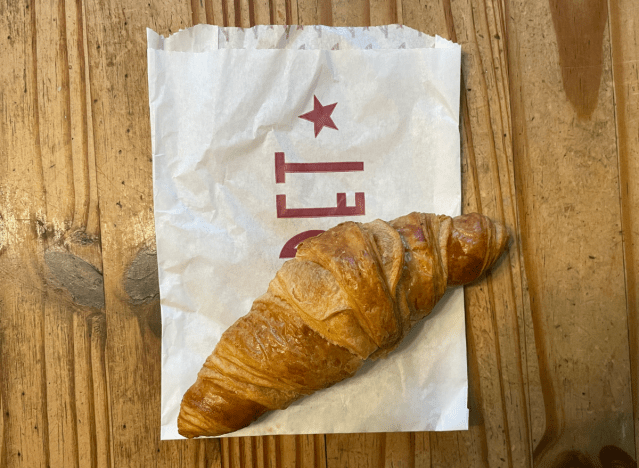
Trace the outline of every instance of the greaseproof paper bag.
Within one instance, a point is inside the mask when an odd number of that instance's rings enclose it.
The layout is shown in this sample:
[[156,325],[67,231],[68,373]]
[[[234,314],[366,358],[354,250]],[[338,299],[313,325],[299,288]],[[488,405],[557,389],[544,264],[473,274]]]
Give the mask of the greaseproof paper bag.
[[[248,29],[200,25],[165,38],[148,30],[148,72],[154,176],[154,202],[162,319],[162,439],[180,438],[176,423],[181,399],[226,328],[249,311],[253,300],[265,292],[269,282],[285,260],[293,256],[300,240],[347,220],[366,222],[379,218],[387,220],[415,211],[454,215],[461,213],[460,150],[458,121],[461,53],[459,45],[397,25],[361,28],[334,28],[322,26],[258,26]],[[457,430],[468,429],[466,350],[463,289],[450,290],[434,310],[388,358],[366,363],[356,376],[292,404],[287,410],[270,412],[252,425],[231,435]]]

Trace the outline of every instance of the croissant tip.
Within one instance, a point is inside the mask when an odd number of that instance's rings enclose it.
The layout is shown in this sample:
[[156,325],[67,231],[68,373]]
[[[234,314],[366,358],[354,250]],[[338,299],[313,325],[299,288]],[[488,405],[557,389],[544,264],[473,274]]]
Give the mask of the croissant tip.
[[213,437],[221,435],[220,433],[214,433],[206,430],[200,427],[192,426],[189,430],[188,426],[190,425],[181,419],[183,418],[178,418],[178,433],[182,436],[188,439],[192,439],[202,437]]
[[200,435],[192,431],[188,430],[186,422],[182,416],[182,411],[181,411],[177,421],[178,431],[179,434],[184,437],[190,439],[195,438],[199,436]]
[[[191,439],[200,437],[217,436],[225,432],[219,432],[219,428],[210,425],[207,420],[199,410],[191,405],[191,397],[195,386],[197,390],[197,381],[184,396],[183,400],[177,420],[177,428],[180,435],[186,438]],[[208,415],[208,412],[203,413]]]

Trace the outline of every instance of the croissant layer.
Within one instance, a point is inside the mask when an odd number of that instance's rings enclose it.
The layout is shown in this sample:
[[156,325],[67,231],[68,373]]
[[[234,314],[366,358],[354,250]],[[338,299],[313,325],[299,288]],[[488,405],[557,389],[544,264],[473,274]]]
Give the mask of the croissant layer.
[[268,411],[285,408],[298,399],[354,375],[366,359],[375,359],[385,356],[399,344],[413,325],[430,313],[448,287],[473,282],[494,264],[507,246],[508,234],[504,226],[476,213],[453,218],[435,214],[412,213],[387,223],[379,220],[368,223],[345,222],[299,245],[296,257],[284,263],[269,285],[267,292],[254,302],[249,313],[238,320],[226,331],[198,374],[197,380],[184,395],[178,420],[178,432],[186,437],[217,436],[243,428]]

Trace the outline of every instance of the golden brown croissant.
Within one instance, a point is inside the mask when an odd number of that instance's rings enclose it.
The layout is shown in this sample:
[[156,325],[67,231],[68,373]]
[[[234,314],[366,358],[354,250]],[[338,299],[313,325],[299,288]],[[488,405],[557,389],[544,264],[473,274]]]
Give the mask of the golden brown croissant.
[[299,398],[332,385],[355,374],[366,359],[378,359],[396,347],[414,324],[430,313],[448,286],[466,284],[476,279],[494,263],[506,248],[509,235],[503,226],[480,214],[470,214],[454,218],[430,214],[412,213],[389,222],[378,220],[366,224],[346,222],[300,244],[295,258],[284,263],[264,294],[254,302],[250,312],[238,320],[226,331],[199,373],[196,383],[184,394],[178,419],[178,432],[186,437],[222,435],[245,427],[267,411],[285,408]]

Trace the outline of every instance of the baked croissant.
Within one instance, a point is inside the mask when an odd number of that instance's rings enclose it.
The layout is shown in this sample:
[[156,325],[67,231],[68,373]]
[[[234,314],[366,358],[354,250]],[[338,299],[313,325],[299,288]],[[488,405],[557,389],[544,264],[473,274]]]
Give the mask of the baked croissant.
[[378,220],[368,223],[346,222],[300,244],[295,258],[284,263],[270,284],[266,293],[255,300],[249,313],[238,320],[226,331],[199,373],[196,381],[184,395],[178,420],[178,432],[185,437],[216,436],[232,432],[248,425],[267,411],[285,408],[296,400],[354,375],[366,359],[376,359],[385,355],[396,347],[414,324],[430,313],[448,286],[466,284],[478,278],[500,257],[508,242],[508,234],[504,226],[476,213],[452,218],[441,215],[413,213],[388,222]]

